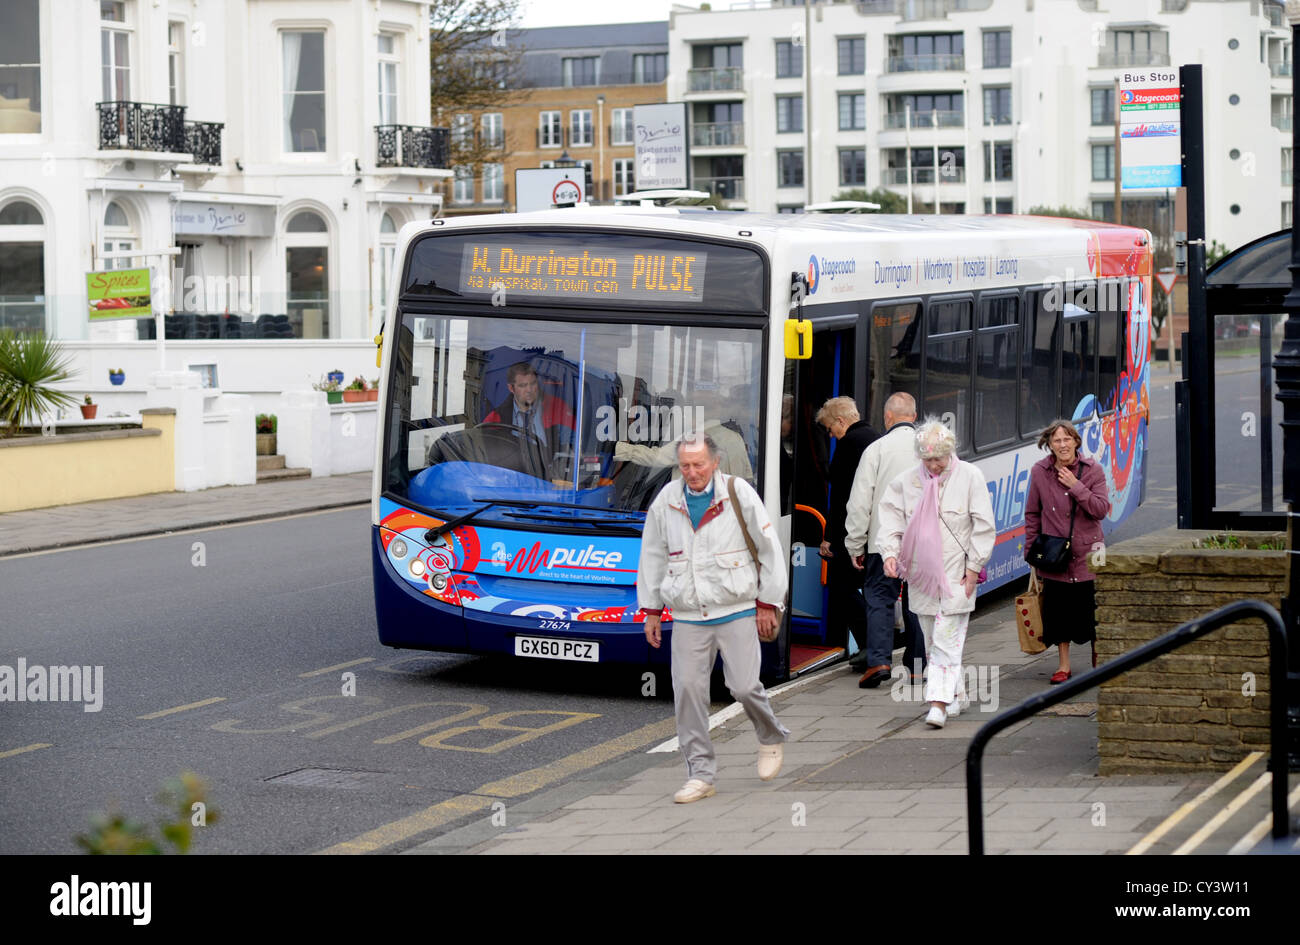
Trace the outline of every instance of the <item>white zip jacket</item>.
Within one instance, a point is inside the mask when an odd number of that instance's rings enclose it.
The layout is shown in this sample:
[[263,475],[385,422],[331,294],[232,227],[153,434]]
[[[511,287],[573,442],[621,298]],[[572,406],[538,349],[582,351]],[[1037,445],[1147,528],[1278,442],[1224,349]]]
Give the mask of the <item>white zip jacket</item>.
[[669,606],[674,619],[697,622],[717,619],[758,606],[782,610],[787,589],[786,559],[775,530],[756,491],[743,479],[735,479],[736,496],[758,554],[759,568],[757,572],[728,495],[727,478],[719,471],[714,473],[712,502],[702,518],[698,530],[693,528],[685,500],[684,480],[676,480],[665,487],[654,500],[646,514],[637,577],[638,606],[648,613],[660,613]]
[[[914,613],[931,615],[939,613],[953,614],[973,611],[977,595],[968,596],[959,584],[967,568],[979,572],[992,555],[996,537],[996,526],[986,482],[979,468],[968,462],[961,462],[939,489],[939,512],[941,519],[938,529],[942,540],[944,570],[952,596],[939,600],[921,592],[915,584],[909,584],[909,605]],[[912,468],[890,482],[881,498],[878,510],[881,532],[880,544],[876,550],[883,558],[900,557],[903,533],[924,491],[920,474],[921,460],[915,459]]]
[[889,483],[905,470],[919,464],[915,451],[915,427],[909,420],[896,424],[883,436],[872,442],[863,453],[856,471],[847,506],[845,547],[850,556],[855,558],[865,552],[876,553],[880,542],[880,519],[877,511],[880,499]]

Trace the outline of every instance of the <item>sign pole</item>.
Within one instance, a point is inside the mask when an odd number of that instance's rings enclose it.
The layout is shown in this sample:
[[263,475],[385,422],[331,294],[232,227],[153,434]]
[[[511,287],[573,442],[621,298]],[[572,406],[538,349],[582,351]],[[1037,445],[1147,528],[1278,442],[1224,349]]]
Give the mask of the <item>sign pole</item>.
[[1190,387],[1190,434],[1188,460],[1192,465],[1191,528],[1208,528],[1210,513],[1215,503],[1214,486],[1216,473],[1213,435],[1214,425],[1215,385],[1205,291],[1205,213],[1202,66],[1195,64],[1180,67],[1182,110],[1183,180],[1187,194],[1188,304],[1189,331],[1184,348],[1184,376]]

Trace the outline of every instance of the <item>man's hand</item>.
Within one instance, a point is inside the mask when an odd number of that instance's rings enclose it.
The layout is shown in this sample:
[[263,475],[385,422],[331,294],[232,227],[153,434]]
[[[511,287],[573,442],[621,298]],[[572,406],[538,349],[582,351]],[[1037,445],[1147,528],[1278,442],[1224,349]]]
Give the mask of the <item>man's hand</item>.
[[966,597],[972,597],[977,589],[979,572],[967,568],[961,581],[961,585],[966,591]]
[[644,622],[644,630],[647,641],[652,647],[658,649],[661,645],[661,619],[659,615],[646,615]]
[[764,642],[770,642],[776,639],[779,631],[780,617],[780,612],[774,609],[763,607],[758,607],[756,617],[758,637]]
[[899,576],[897,559],[893,557],[889,557],[884,560],[883,565],[883,569],[886,576],[890,578],[898,578]]
[[820,545],[819,553],[822,558],[831,559],[833,555],[829,541],[823,540]]
[[854,556],[851,560],[853,567],[859,571],[864,570],[865,560],[865,554]]

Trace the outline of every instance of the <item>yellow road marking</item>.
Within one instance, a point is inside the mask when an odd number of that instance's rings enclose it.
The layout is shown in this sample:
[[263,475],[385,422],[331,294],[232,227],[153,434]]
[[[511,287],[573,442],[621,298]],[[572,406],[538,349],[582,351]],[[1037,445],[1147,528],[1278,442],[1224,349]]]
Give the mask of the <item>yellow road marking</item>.
[[140,720],[150,720],[160,718],[169,715],[225,701],[225,697],[215,697],[204,700],[136,717]]
[[1272,773],[1260,774],[1256,781],[1236,797],[1178,848],[1171,855],[1185,855],[1190,853],[1256,795],[1271,783]]
[[[1270,833],[1272,822],[1272,813],[1270,808],[1270,813],[1263,818],[1227,852],[1231,855],[1237,855],[1247,853]],[[1287,796],[1287,806],[1288,810],[1300,800],[1300,784]]]
[[381,826],[352,839],[319,851],[325,854],[354,854],[375,852],[446,824],[466,815],[489,807],[495,798],[509,798],[531,793],[578,772],[636,750],[647,744],[663,739],[666,734],[675,730],[675,720],[670,718],[638,729],[539,767],[482,786],[474,791],[454,797],[404,818]]
[[374,661],[374,658],[363,658],[300,674],[298,678],[307,678],[321,675],[354,666]]
[[1224,788],[1256,761],[1263,757],[1265,753],[1256,751],[1251,753],[1213,784],[1202,791],[1194,798],[1181,806],[1130,850],[1125,855],[1140,855],[1144,853],[1191,813],[1194,809]]
[[50,747],[54,747],[49,743],[36,743],[27,746],[2,752],[0,752],[0,758],[4,758],[17,755],[24,753]]

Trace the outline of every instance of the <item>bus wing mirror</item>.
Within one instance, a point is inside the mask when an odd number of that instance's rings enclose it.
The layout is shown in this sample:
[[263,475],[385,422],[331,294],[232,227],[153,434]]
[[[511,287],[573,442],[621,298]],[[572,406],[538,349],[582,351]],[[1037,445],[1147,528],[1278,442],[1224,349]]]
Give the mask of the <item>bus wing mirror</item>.
[[788,318],[785,324],[784,345],[786,358],[796,360],[810,359],[812,355],[812,322],[806,319],[794,318]]
[[377,347],[376,360],[376,367],[382,367],[382,353],[383,333],[381,329],[381,332],[375,336],[374,341]]

